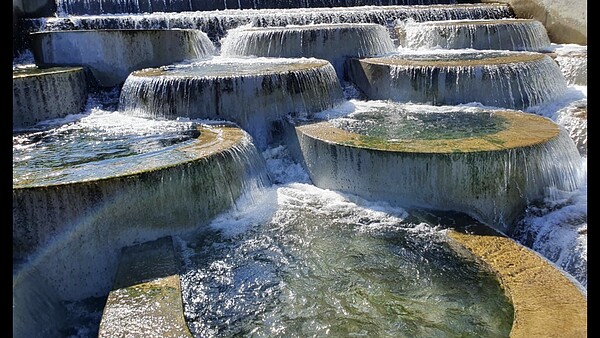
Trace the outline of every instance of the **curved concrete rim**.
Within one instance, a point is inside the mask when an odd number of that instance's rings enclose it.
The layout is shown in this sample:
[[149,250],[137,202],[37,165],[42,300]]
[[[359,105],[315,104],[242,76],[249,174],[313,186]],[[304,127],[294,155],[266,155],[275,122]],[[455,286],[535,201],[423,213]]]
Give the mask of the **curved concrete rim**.
[[138,29],[134,28],[121,28],[123,29],[115,28],[103,28],[101,29],[86,29],[64,30],[55,30],[47,31],[31,32],[30,35],[34,35],[65,34],[92,33],[101,33],[124,32],[139,33],[154,32],[158,32],[167,31],[165,32],[174,31],[200,31],[196,29],[186,28],[158,28],[154,29],[150,28],[142,28]]
[[514,318],[510,338],[553,337],[587,337],[587,295],[580,287],[557,268],[538,254],[490,228],[485,226],[475,228],[471,228],[467,231],[451,229],[448,234],[452,241],[471,252],[480,259],[496,273],[507,295],[511,299],[514,309]]
[[[422,66],[445,67],[459,66],[457,67],[474,66],[497,65],[539,61],[548,56],[542,53],[532,52],[507,52],[503,55],[491,54],[482,58],[460,59],[412,59],[410,58],[388,57],[368,58],[360,60],[363,62],[380,65],[397,66],[414,66],[418,67]],[[457,55],[455,54],[449,53],[449,55]],[[432,54],[436,56],[441,54]]]
[[41,76],[53,74],[56,74],[81,71],[85,69],[82,67],[61,67],[39,68],[26,68],[15,70],[13,70],[13,79],[17,79],[31,77]]
[[[104,176],[68,182],[63,182],[51,184],[42,184],[34,182],[13,184],[13,190],[22,189],[70,185],[93,181],[98,182],[112,179],[118,177],[133,177],[144,173],[145,172],[156,171],[193,162],[212,156],[232,147],[239,143],[244,135],[242,129],[232,125],[211,125],[209,126],[199,126],[200,135],[196,140],[191,143],[187,143],[169,150],[165,153],[159,155],[147,156],[131,156],[120,159],[124,162],[131,163],[135,158],[138,162],[133,165],[129,165],[129,170],[122,172],[116,172],[110,176]],[[154,161],[157,157],[164,156],[168,153],[175,153],[179,153],[178,160],[165,164],[158,164]]]
[[318,23],[320,24],[302,25],[273,26],[263,27],[251,27],[243,28],[242,31],[247,31],[252,32],[257,31],[261,32],[280,31],[290,31],[297,30],[310,31],[314,30],[318,31],[321,30],[340,29],[338,28],[350,29],[358,27],[382,27],[384,26],[374,23]]
[[265,69],[256,69],[251,72],[242,72],[236,69],[234,64],[230,59],[222,63],[215,63],[218,65],[231,65],[232,67],[229,73],[225,75],[223,71],[217,71],[213,74],[209,73],[200,75],[192,74],[187,74],[181,71],[174,72],[170,72],[168,67],[150,68],[134,71],[128,76],[133,77],[171,77],[189,79],[234,78],[239,78],[277,74],[285,74],[297,71],[316,68],[326,67],[330,65],[330,61],[319,59],[307,59],[300,62],[291,62],[299,59],[287,58],[281,58],[283,62],[276,62],[270,61],[269,64],[273,67],[265,67]]
[[497,274],[500,283],[513,305],[514,311],[514,318],[510,334],[510,338],[553,337],[587,337],[587,296],[561,272],[538,254],[518,244],[513,240],[486,226],[480,225],[467,231],[463,230],[450,229],[448,233],[451,242],[469,251]]
[[495,151],[499,150],[532,146],[544,143],[559,136],[560,130],[559,126],[548,119],[532,114],[521,113],[514,111],[494,111],[509,123],[509,127],[499,132],[475,137],[452,139],[424,140],[396,140],[392,142],[351,132],[335,127],[329,121],[324,121],[302,125],[295,127],[301,132],[313,138],[329,143],[333,143],[350,147],[392,152],[419,153],[457,153]]
[[533,19],[519,18],[507,18],[507,19],[473,20],[467,20],[469,19],[461,20],[451,20],[429,21],[425,22],[411,23],[412,25],[435,26],[457,26],[488,25],[500,25],[518,23],[539,23],[539,21]]

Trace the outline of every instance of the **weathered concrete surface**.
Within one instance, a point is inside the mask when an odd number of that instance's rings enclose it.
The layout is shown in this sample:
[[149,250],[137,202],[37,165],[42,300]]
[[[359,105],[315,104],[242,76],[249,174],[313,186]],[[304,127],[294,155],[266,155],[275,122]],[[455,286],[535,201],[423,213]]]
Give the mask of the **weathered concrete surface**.
[[551,41],[555,43],[567,43],[587,45],[587,4],[586,0],[574,0],[570,1],[560,0],[482,0],[481,3],[506,3],[510,5],[518,18],[533,18],[543,23],[547,30]]
[[180,280],[177,271],[177,265],[171,237],[164,237],[154,241],[123,248],[113,289],[109,294],[100,325],[98,338],[129,337],[133,336],[146,337],[192,337],[184,318],[181,296]]
[[587,296],[578,286],[547,260],[535,252],[488,228],[482,229],[469,229],[469,232],[451,230],[448,235],[459,244],[480,258],[492,268],[498,274],[502,284],[513,303],[515,314],[510,338],[553,337],[587,337]]
[[[104,165],[106,175],[98,176],[92,171],[75,171],[73,176],[65,175],[71,183],[47,184],[45,179],[13,183],[13,258],[25,260],[36,257],[36,265],[51,287],[55,289],[59,297],[65,300],[74,300],[107,294],[113,284],[118,258],[117,248],[154,239],[192,228],[209,221],[220,212],[229,208],[253,179],[245,166],[259,154],[250,142],[251,137],[237,126],[218,126],[213,129],[201,126],[198,140],[151,156],[126,156]],[[260,171],[258,179],[267,183],[266,174]],[[71,167],[57,168],[57,172],[68,172]],[[33,175],[41,170],[33,170]]]
[[57,67],[46,69],[36,69],[13,70],[13,128],[19,128],[30,127],[41,121],[56,118],[64,117],[70,114],[79,114],[83,109],[87,100],[88,91],[84,69],[80,67]]
[[[575,176],[575,171],[571,165],[580,156],[566,133],[560,130],[557,125],[549,120],[533,114],[496,111],[497,116],[501,116],[509,124],[504,130],[476,137],[431,140],[399,139],[390,140],[353,133],[333,126],[328,122],[307,123],[294,128],[295,132],[286,130],[290,135],[288,144],[292,144],[292,151],[305,167],[313,183],[320,188],[329,189],[355,194],[370,200],[386,201],[394,205],[421,207],[464,212],[486,224],[504,232],[511,229],[529,201],[543,198],[544,190],[540,187],[555,186],[568,191],[574,189],[570,185],[574,180],[564,178]],[[565,162],[555,161],[563,158]]]
[[102,87],[110,87],[122,84],[130,73],[136,70],[152,67],[157,67],[187,60],[211,56],[214,52],[214,46],[207,36],[203,32],[193,29],[173,29],[169,30],[161,29],[134,29],[130,30],[86,30],[43,32],[31,33],[32,51],[36,64],[44,67],[59,66],[81,66],[89,68],[98,85]]

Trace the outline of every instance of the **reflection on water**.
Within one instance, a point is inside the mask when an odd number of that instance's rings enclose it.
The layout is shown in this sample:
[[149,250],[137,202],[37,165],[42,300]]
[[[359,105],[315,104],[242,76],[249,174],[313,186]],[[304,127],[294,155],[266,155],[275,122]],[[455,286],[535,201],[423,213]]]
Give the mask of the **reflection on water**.
[[171,121],[156,121],[126,116],[118,112],[110,112],[96,111],[78,120],[44,128],[21,132],[13,135],[13,184],[25,183],[29,180],[46,181],[46,184],[59,182],[78,172],[88,171],[91,176],[99,177],[107,164],[116,159],[140,155],[147,155],[167,150],[170,147],[195,140],[199,136],[198,123]]
[[436,111],[435,107],[428,108],[431,110],[413,111],[406,106],[398,105],[388,105],[384,107],[373,106],[372,110],[358,111],[349,115],[330,120],[335,127],[367,136],[389,140],[412,140],[456,139],[482,136],[499,132],[508,128],[508,122],[492,112],[470,112],[457,110],[453,111]]
[[400,209],[387,208],[381,204],[365,206],[367,202],[305,184],[294,183],[272,189],[260,206],[246,213],[224,215],[213,223],[212,230],[180,238],[186,262],[182,282],[185,316],[196,337],[221,337],[244,336],[268,337],[349,336],[390,337],[508,336],[512,325],[513,310],[493,274],[466,256],[459,255],[447,245],[443,231]]

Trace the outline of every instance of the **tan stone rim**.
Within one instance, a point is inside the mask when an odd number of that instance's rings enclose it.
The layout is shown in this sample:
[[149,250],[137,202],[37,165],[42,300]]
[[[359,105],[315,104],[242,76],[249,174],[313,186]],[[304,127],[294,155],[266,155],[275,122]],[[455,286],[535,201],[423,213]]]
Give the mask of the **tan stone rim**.
[[537,115],[512,111],[494,111],[509,123],[509,127],[497,133],[468,138],[433,140],[400,140],[392,142],[362,135],[337,128],[331,125],[327,120],[295,127],[301,132],[311,137],[322,141],[351,147],[393,152],[422,153],[463,153],[472,152],[495,151],[536,145],[545,143],[559,136],[560,128],[550,120]]
[[434,26],[462,26],[485,25],[503,25],[517,23],[535,23],[539,21],[531,19],[524,19],[516,18],[514,19],[486,20],[454,20],[430,21],[426,22],[416,23],[413,25]]
[[451,230],[447,233],[452,241],[471,252],[493,270],[497,274],[501,284],[513,304],[514,310],[514,319],[510,337],[515,338],[548,337],[587,337],[587,295],[573,282],[543,257],[490,228],[476,229],[471,232]]
[[124,158],[123,161],[129,161],[130,165],[128,171],[116,172],[110,176],[104,176],[93,179],[82,179],[78,181],[52,184],[37,184],[34,182],[13,183],[13,190],[20,189],[34,188],[75,184],[92,181],[100,181],[113,179],[117,177],[126,177],[139,175],[145,172],[161,170],[196,161],[209,157],[233,147],[242,140],[244,133],[240,128],[228,125],[221,125],[217,126],[203,126],[197,127],[201,134],[193,143],[174,148],[169,152],[178,152],[183,154],[178,160],[165,164],[158,164],[155,162],[156,156],[142,157],[135,165],[131,164],[131,158]]
[[50,68],[36,68],[17,70],[13,70],[13,79],[31,78],[36,77],[57,74],[73,72],[79,72],[83,71],[83,67],[54,67]]

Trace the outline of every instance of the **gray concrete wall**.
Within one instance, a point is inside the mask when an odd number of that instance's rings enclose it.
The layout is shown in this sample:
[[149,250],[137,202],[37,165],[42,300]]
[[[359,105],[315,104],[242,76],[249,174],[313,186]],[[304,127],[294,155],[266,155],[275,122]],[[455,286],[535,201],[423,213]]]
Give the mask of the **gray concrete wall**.
[[493,3],[497,2],[506,3],[510,5],[518,18],[530,18],[535,19],[543,23],[546,28],[551,41],[555,43],[563,44],[570,43],[574,44],[587,45],[587,0],[480,0],[484,3]]

